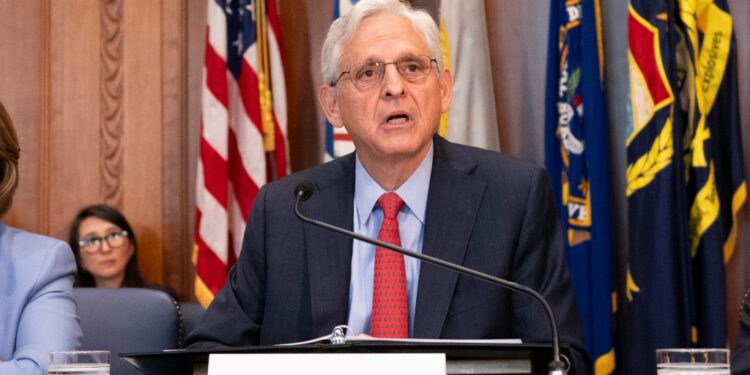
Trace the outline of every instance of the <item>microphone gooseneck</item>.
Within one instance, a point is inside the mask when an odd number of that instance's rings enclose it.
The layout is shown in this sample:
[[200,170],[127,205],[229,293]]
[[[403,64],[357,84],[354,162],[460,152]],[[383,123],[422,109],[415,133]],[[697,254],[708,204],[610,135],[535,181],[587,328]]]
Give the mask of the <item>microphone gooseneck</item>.
[[536,291],[526,286],[487,274],[431,256],[416,252],[365,236],[334,225],[307,217],[300,212],[299,203],[310,198],[314,191],[314,186],[310,181],[302,180],[293,191],[296,198],[294,209],[295,215],[304,222],[362,241],[397,252],[404,255],[466,275],[498,285],[519,292],[529,295],[541,303],[548,317],[552,336],[553,359],[549,364],[549,375],[567,375],[567,367],[561,358],[559,346],[559,339],[557,326],[553,311],[544,297]]

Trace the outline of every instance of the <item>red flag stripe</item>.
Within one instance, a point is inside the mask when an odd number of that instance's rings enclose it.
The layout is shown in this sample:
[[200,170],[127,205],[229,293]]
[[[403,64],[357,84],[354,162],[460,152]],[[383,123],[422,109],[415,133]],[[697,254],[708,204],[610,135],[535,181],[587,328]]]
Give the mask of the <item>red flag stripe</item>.
[[352,141],[352,139],[350,135],[346,133],[335,133],[334,136],[334,140],[337,141]]
[[229,155],[228,159],[229,163],[230,179],[234,188],[234,196],[239,205],[244,218],[248,217],[253,200],[259,189],[256,183],[249,176],[242,163],[242,158],[238,149],[237,140],[234,132],[230,130],[229,135]]
[[[275,93],[282,94],[274,96],[273,107],[274,105],[274,114],[275,148],[274,156],[276,163],[276,170],[277,174],[274,178],[283,177],[286,173],[288,168],[287,147],[286,137],[287,129],[287,113],[284,111],[287,106],[285,92],[283,70],[281,63],[281,56],[278,43],[274,49],[274,42],[277,42],[277,35],[269,34],[269,58],[272,70],[269,79]],[[269,19],[273,19],[276,14],[269,14]]]
[[276,40],[276,44],[279,50],[283,49],[282,48],[282,44],[279,36],[281,35],[280,30],[280,25],[279,18],[277,10],[276,1],[274,0],[268,0],[267,4],[268,22],[274,35]]
[[242,231],[236,230],[231,230],[230,235],[231,245],[230,249],[232,254],[228,254],[228,259],[236,259],[236,254],[240,254],[243,241],[245,224],[248,216],[240,212],[241,210],[238,203],[235,198],[234,194],[230,200],[230,209],[228,217],[230,228],[242,228]]
[[286,175],[287,158],[286,151],[286,136],[281,132],[283,131],[274,117],[275,143],[275,149],[274,156],[276,163],[276,174],[275,178],[280,178]]
[[[196,235],[196,244],[198,247],[198,252],[196,260],[196,272],[213,293],[216,294],[223,284],[228,266],[220,259],[216,255],[208,246],[199,235]],[[199,228],[202,217],[201,210],[196,210],[196,226],[195,233],[199,234]]]
[[[263,134],[247,115],[238,115],[235,120],[231,122],[231,130],[234,136],[233,141],[236,145],[239,154],[245,171],[258,187],[263,184],[268,180],[266,168],[266,163]],[[232,105],[237,107],[234,111],[244,114],[246,111],[238,96]],[[239,92],[239,88],[235,87],[229,90],[235,92]],[[232,80],[229,84],[234,85],[237,84]],[[225,153],[229,156],[229,150]]]
[[228,168],[227,163],[203,137],[200,141],[200,157],[204,167],[204,184],[208,192],[225,208],[227,207],[227,188],[228,178],[227,174]]
[[247,115],[258,130],[258,132],[262,134],[261,112],[260,107],[258,84],[258,79],[257,75],[244,58],[243,63],[242,72],[238,78],[238,84],[244,108]]
[[228,104],[227,81],[227,70],[226,63],[216,52],[207,39],[206,45],[205,62],[206,86],[216,99],[219,102],[226,108]]

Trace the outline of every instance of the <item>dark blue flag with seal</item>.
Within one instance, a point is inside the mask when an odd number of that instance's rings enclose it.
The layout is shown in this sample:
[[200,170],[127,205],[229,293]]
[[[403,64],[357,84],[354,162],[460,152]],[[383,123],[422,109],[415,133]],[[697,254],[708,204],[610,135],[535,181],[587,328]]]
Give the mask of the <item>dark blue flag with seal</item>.
[[569,267],[583,324],[586,349],[594,364],[596,374],[608,374],[613,372],[615,364],[613,312],[614,286],[614,268],[608,137],[603,80],[603,52],[601,34],[601,16],[599,0],[551,0],[546,99],[545,106],[545,153],[546,165],[554,186],[566,237],[565,245]]
[[679,14],[677,21],[677,76],[680,89],[680,109],[678,113],[684,126],[683,154],[686,165],[686,184],[694,300],[694,319],[691,334],[691,344],[701,347],[726,347],[727,341],[725,263],[730,259],[736,245],[737,225],[737,213],[746,200],[746,187],[744,179],[738,103],[735,39],[733,33],[733,20],[725,0],[699,2],[684,0],[678,0]]
[[628,252],[624,280],[619,281],[625,295],[618,309],[617,370],[619,374],[656,374],[655,352],[657,348],[689,347],[690,343],[692,312],[690,253],[688,235],[688,216],[684,183],[684,164],[682,154],[683,127],[679,116],[673,116],[677,109],[675,55],[676,35],[674,31],[678,11],[675,0],[630,0],[628,16],[629,61],[630,121],[626,133],[627,170]]

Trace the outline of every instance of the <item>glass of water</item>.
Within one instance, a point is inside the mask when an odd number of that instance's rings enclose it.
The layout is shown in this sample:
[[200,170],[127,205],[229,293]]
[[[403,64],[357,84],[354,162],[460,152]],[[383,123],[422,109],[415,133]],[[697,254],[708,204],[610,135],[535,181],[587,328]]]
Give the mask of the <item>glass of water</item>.
[[61,351],[59,352],[50,352],[48,356],[48,375],[110,375],[110,351]]
[[657,357],[657,375],[730,375],[730,355],[728,349],[701,348],[689,349],[657,349],[656,353]]

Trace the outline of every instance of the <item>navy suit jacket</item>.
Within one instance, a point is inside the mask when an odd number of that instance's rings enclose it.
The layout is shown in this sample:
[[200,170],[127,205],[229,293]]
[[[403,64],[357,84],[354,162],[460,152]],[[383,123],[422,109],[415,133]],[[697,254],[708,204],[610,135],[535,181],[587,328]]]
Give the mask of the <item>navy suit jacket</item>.
[[[294,217],[294,188],[303,180],[314,182],[315,190],[310,199],[300,204],[301,211],[308,216],[348,229],[352,229],[355,156],[350,155],[265,185],[256,198],[248,221],[241,256],[229,274],[226,286],[219,292],[188,340],[191,347],[261,345],[301,341],[329,334],[334,326],[348,323],[352,239],[305,223]],[[425,254],[459,264],[531,287],[544,295],[554,310],[560,329],[560,339],[581,348],[582,338],[579,318],[562,246],[562,234],[548,177],[542,168],[493,152],[451,143],[436,136],[434,140],[434,158],[427,205],[423,250]],[[416,338],[464,338],[469,339],[520,338],[525,342],[550,342],[548,319],[540,304],[527,296],[428,264],[421,266],[413,331]]]
[[735,346],[730,354],[731,362],[731,370],[732,374],[750,374],[750,288],[745,294],[740,310],[740,319],[739,323],[740,327],[735,342]]

